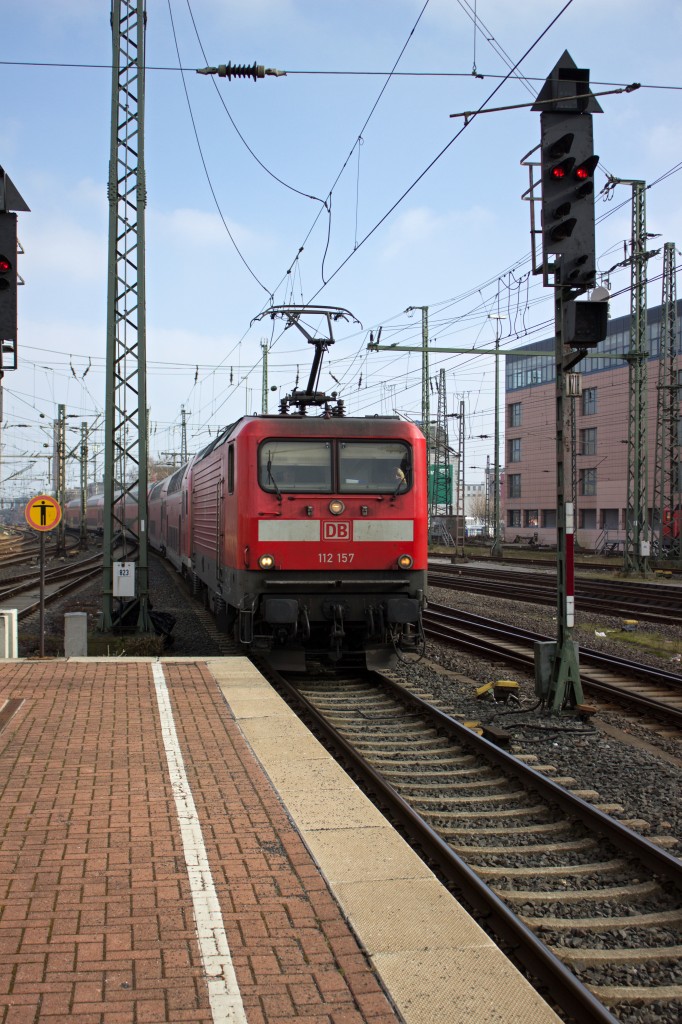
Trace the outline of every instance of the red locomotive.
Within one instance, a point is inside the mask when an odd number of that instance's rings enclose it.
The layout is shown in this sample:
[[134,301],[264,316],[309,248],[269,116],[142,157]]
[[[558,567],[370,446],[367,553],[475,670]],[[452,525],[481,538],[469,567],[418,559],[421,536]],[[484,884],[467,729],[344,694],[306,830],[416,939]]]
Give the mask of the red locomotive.
[[[246,416],[231,425],[181,469],[150,487],[148,500],[149,542],[187,578],[194,591],[243,644],[266,653],[279,666],[304,667],[306,653],[337,659],[352,652],[362,653],[370,664],[385,663],[395,653],[419,650],[423,643],[421,616],[426,586],[427,556],[426,450],[424,436],[416,426],[395,416],[344,417],[343,403],[316,390],[323,353],[332,342],[332,321],[351,315],[338,308],[285,306],[266,311],[301,330],[316,350],[307,390],[294,392],[282,401],[279,415]],[[327,319],[327,338],[305,328],[310,314]],[[321,416],[306,416],[309,407],[319,407]],[[89,510],[89,525],[98,526]]]
[[[189,580],[218,618],[231,626],[242,643],[267,652],[281,664],[303,664],[305,651],[325,652],[334,660],[351,651],[363,652],[372,663],[397,649],[416,650],[423,641],[421,621],[427,566],[426,442],[417,427],[396,417],[344,417],[342,401],[334,403],[317,390],[322,354],[332,342],[332,321],[350,316],[339,308],[286,306],[269,309],[268,315],[285,317],[287,327],[296,326],[316,348],[307,390],[295,391],[282,402],[279,415],[245,417],[228,427],[184,467],[151,488],[149,496],[149,539]],[[305,325],[311,313],[326,320],[328,337],[313,336]],[[323,414],[315,418],[305,415],[310,406],[321,408]]]

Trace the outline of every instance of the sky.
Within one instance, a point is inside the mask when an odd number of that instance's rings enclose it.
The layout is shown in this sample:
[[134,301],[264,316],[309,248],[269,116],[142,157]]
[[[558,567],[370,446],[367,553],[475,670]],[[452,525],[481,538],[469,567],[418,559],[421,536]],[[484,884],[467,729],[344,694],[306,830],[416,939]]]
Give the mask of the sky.
[[[630,187],[622,184],[603,197],[607,176],[646,180],[647,226],[651,248],[682,240],[682,54],[682,5],[676,0],[524,0],[198,0],[147,0],[145,149],[146,187],[147,379],[151,456],[164,460],[180,454],[183,407],[190,455],[241,414],[261,411],[262,341],[268,345],[269,412],[294,385],[307,383],[313,349],[300,334],[258,315],[274,303],[312,303],[343,307],[356,319],[340,321],[319,384],[342,395],[349,415],[393,414],[421,419],[421,357],[418,352],[368,352],[369,333],[381,331],[381,344],[420,345],[423,307],[428,307],[430,346],[512,348],[550,336],[552,294],[532,272],[527,168],[520,161],[540,143],[540,117],[529,107],[564,50],[590,73],[593,92],[610,91],[637,81],[642,88],[600,97],[603,113],[594,117],[598,269],[612,293],[611,315],[627,313],[630,271],[622,263],[631,231]],[[19,369],[5,375],[0,495],[5,499],[47,490],[52,423],[61,402],[69,415],[68,445],[76,446],[82,420],[91,427],[89,475],[101,476],[105,379],[107,250],[112,48],[109,0],[0,0],[0,80],[6,101],[0,121],[0,162],[31,209],[20,215]],[[487,458],[493,461],[494,357],[431,353],[431,412],[437,409],[440,371],[445,370],[445,407],[451,415],[465,402],[466,482],[481,481]],[[197,68],[229,62],[283,69],[287,76],[231,81],[196,74]],[[648,260],[649,304],[661,303],[661,256]],[[66,482],[78,482],[76,459],[70,462]],[[516,108],[452,117],[481,108]],[[458,420],[449,418],[455,447]]]

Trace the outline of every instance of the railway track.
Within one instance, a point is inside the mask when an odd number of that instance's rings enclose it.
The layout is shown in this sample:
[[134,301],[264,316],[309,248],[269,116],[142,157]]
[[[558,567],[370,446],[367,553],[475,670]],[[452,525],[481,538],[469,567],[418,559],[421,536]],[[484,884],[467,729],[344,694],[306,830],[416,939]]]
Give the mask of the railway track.
[[346,679],[331,676],[272,679],[337,753],[389,816],[401,826],[448,882],[484,915],[486,925],[549,990],[562,1009],[582,1024],[611,1024],[634,1008],[645,1008],[647,1024],[672,1024],[682,1010],[682,862],[607,813],[611,808],[587,803],[598,794],[571,792],[572,779],[551,779],[484,739],[394,681],[371,674]]
[[[502,562],[508,566],[517,566],[527,565],[537,569],[546,568],[554,571],[556,564],[556,549],[549,549],[547,557],[524,557],[506,548]],[[620,557],[615,557],[607,561],[595,561],[591,555],[588,563],[576,559],[576,572],[584,568],[590,571],[602,571],[616,573],[623,569],[623,557],[621,552]],[[487,563],[498,566],[500,562],[500,558],[491,556],[483,547],[480,551],[471,550],[465,555],[454,556],[450,554],[441,553],[440,557],[448,558],[452,561],[462,558],[469,558],[474,561]],[[656,564],[656,570],[678,576],[682,573],[682,569],[673,562],[667,565],[665,559]],[[467,564],[457,561],[458,565]]]
[[[622,580],[596,580],[577,577],[575,585],[575,600],[577,610],[594,612],[622,618],[631,618],[673,625],[682,625],[682,587],[674,583],[645,583]],[[428,580],[431,587],[459,590],[508,599],[548,605],[556,605],[556,574],[544,568],[540,571],[528,571],[461,565],[448,565],[430,561]]]
[[[649,713],[654,713],[682,727],[682,676],[661,669],[580,647],[580,676],[584,689],[619,703],[634,705]],[[551,637],[470,613],[452,609],[438,604],[430,604],[424,615],[424,625],[427,636],[440,642],[466,649],[478,656],[515,664],[534,673],[534,643],[552,641]]]
[[39,554],[39,539],[36,531],[18,531],[11,535],[0,538],[0,568],[8,567],[12,565],[23,564],[29,559],[37,558]]
[[[74,564],[47,571],[45,575],[45,603],[49,604],[57,601],[67,594],[88,582],[102,572],[102,555],[98,554]],[[0,601],[5,605],[10,601],[16,602],[18,609],[18,619],[24,619],[38,611],[40,606],[39,591],[40,580],[38,575],[33,571],[0,587]]]

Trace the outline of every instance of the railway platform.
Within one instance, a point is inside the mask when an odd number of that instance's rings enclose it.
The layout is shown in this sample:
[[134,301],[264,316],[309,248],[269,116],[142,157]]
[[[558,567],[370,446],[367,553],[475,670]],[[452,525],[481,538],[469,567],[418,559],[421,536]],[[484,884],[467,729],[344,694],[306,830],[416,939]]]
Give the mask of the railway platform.
[[77,1024],[396,1024],[556,1024],[559,1018],[472,920],[246,659],[91,659],[0,661],[0,819],[0,1024],[71,1021]]

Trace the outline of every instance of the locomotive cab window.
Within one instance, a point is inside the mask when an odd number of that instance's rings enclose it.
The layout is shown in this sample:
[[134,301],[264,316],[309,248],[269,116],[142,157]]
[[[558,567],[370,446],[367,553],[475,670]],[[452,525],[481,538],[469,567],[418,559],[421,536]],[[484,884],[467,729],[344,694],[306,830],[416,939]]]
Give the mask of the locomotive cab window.
[[228,449],[228,470],[227,474],[228,484],[228,493],[233,495],[235,487],[235,462],[234,443],[231,443]]
[[303,441],[284,439],[264,441],[259,450],[258,478],[261,487],[267,491],[277,493],[294,493],[299,492],[330,493],[332,480],[332,453],[330,441]]
[[410,448],[402,442],[384,441],[372,442],[339,442],[339,492],[344,493],[404,493],[411,485],[411,471]]

